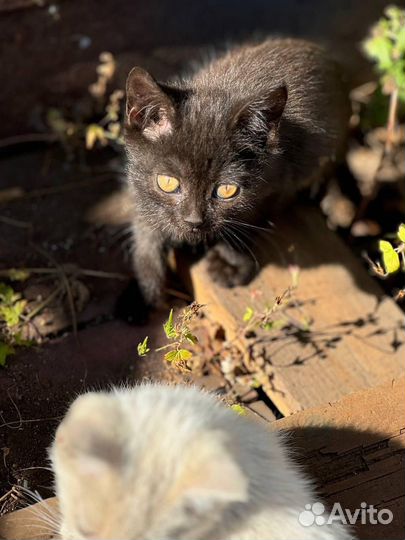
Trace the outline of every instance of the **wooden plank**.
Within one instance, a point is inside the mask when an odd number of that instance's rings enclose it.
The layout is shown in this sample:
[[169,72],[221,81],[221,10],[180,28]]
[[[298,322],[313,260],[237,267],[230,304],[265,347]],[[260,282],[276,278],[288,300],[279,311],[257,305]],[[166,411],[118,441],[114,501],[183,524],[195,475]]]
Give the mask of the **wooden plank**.
[[337,501],[343,507],[355,511],[363,501],[379,509],[386,508],[393,512],[393,521],[386,525],[356,524],[355,531],[359,539],[401,539],[405,537],[405,515],[404,511],[405,499],[405,377],[386,385],[352,394],[343,398],[338,402],[312,409],[308,409],[273,423],[280,430],[292,432],[292,437],[287,438],[294,449],[294,458],[301,462],[312,478],[316,479],[321,498],[326,500],[331,508]]
[[[50,530],[49,518],[53,522],[58,512],[58,506],[56,498],[54,497],[6,515],[0,518],[0,540],[47,540],[58,538]],[[45,516],[42,521],[41,516]]]
[[[384,297],[381,290],[368,274],[360,262],[336,234],[327,229],[323,218],[314,208],[292,210],[277,224],[273,235],[269,236],[264,247],[264,267],[256,279],[247,287],[225,289],[213,283],[202,260],[191,269],[191,278],[196,300],[206,305],[208,316],[224,325],[228,337],[240,335],[242,316],[248,305],[260,311],[267,302],[273,303],[275,296],[280,294],[292,283],[288,265],[298,265],[300,269],[299,284],[296,294],[299,307],[289,309],[289,316],[297,320],[312,320],[311,332],[281,332],[270,334],[264,346],[264,355],[271,381],[267,393],[281,412],[286,416],[300,410],[338,400],[346,394],[390,381],[404,373],[405,334],[403,313],[392,299]],[[242,347],[246,348],[246,342],[241,342]]]

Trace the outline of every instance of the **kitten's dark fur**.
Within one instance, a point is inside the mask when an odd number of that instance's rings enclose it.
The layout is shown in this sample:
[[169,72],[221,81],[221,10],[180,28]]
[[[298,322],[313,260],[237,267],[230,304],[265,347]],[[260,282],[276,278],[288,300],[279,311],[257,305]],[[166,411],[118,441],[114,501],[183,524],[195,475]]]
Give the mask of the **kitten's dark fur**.
[[[209,252],[209,268],[213,279],[227,286],[248,283],[255,269],[246,235],[240,236],[241,242],[236,241],[234,235],[244,224],[260,226],[262,220],[267,218],[271,200],[288,197],[319,179],[322,170],[335,160],[343,150],[347,120],[347,98],[338,68],[319,46],[303,41],[286,39],[270,39],[261,44],[236,48],[204,66],[191,77],[168,84],[158,83],[142,68],[133,68],[127,80],[127,105],[126,144],[128,159],[128,181],[134,202],[135,272],[146,302],[153,306],[161,300],[166,271],[166,248],[173,243],[208,243],[213,246]],[[157,185],[157,174],[173,176],[180,181],[180,190],[171,194],[163,192]],[[238,195],[228,200],[222,200],[215,196],[216,185],[229,182],[238,186]]]

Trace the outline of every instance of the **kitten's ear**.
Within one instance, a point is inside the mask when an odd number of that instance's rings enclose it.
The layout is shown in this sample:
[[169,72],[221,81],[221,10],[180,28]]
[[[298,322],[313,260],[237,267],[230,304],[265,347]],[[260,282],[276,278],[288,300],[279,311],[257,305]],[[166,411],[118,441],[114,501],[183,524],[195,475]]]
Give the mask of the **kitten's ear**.
[[186,476],[183,497],[183,502],[188,511],[195,514],[204,515],[211,511],[215,511],[228,504],[239,502],[246,502],[248,498],[248,480],[220,436],[215,431],[203,437],[203,440],[199,439],[198,446],[191,454],[193,462]]
[[126,436],[125,419],[122,414],[119,405],[113,396],[105,394],[89,393],[76,399],[57,431],[54,446],[54,452],[64,460],[65,465],[69,466],[79,474],[90,478],[98,476],[107,471],[118,471],[125,463],[125,440]]
[[235,110],[231,122],[232,127],[238,129],[247,129],[253,133],[268,133],[268,141],[270,144],[277,134],[277,128],[286,104],[288,97],[287,87],[283,84],[275,89],[271,90],[263,97],[246,101]]
[[185,91],[167,86],[159,83],[153,79],[151,75],[140,67],[134,67],[131,71],[128,77],[126,87],[127,100],[126,105],[126,114],[127,126],[135,128],[140,130],[144,136],[151,140],[156,140],[162,136],[171,134],[174,126],[176,107],[185,97]]

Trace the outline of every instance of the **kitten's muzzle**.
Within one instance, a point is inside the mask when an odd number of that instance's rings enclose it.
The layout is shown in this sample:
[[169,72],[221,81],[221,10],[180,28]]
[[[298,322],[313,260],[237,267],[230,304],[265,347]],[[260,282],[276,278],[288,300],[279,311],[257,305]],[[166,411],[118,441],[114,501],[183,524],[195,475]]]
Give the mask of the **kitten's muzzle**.
[[191,231],[195,233],[199,232],[202,227],[204,222],[202,216],[195,212],[191,212],[188,216],[184,217],[184,221],[191,230]]
[[194,229],[198,230],[203,225],[203,221],[202,217],[193,213],[188,216],[184,218],[185,223],[186,223],[191,226],[192,229]]
[[207,231],[203,224],[200,226],[192,226],[184,227],[182,232],[183,240],[192,245],[196,245],[204,240],[207,234]]

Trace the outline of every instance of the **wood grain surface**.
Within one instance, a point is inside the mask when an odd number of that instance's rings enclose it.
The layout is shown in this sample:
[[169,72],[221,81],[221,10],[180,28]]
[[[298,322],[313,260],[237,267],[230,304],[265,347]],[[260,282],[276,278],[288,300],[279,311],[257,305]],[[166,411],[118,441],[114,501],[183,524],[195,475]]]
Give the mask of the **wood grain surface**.
[[[404,373],[405,338],[403,313],[391,298],[384,297],[381,290],[362,264],[337,235],[327,229],[322,216],[311,207],[288,212],[276,225],[274,233],[267,238],[264,244],[264,266],[258,276],[249,286],[226,289],[214,284],[208,273],[204,259],[192,268],[191,277],[196,301],[205,304],[209,317],[222,324],[230,338],[241,335],[242,317],[248,305],[259,311],[267,304],[273,303],[276,295],[281,295],[291,284],[291,266],[299,267],[299,284],[286,315],[293,323],[292,328],[264,333],[255,346],[262,350],[270,371],[271,385],[266,392],[285,417],[300,410],[338,400],[347,394],[388,382]],[[238,338],[243,349],[249,344]],[[310,321],[309,331],[301,330]]]

